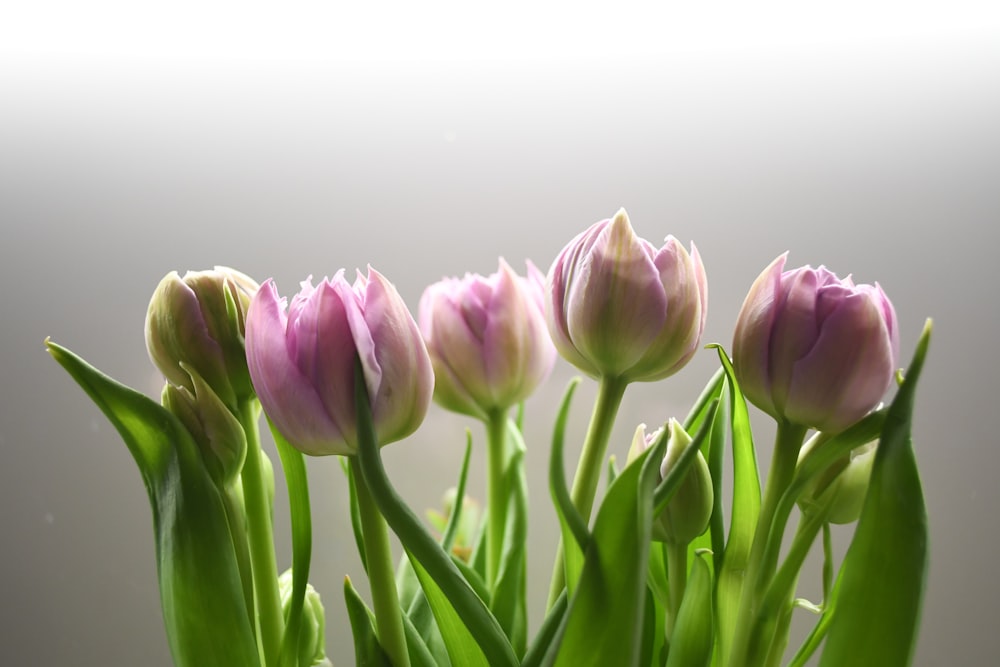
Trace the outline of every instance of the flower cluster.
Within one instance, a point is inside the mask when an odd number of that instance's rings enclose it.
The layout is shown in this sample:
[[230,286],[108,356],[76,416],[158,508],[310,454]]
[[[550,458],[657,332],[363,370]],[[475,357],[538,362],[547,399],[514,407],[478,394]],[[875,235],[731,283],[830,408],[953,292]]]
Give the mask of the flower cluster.
[[[778,256],[754,281],[736,320],[731,359],[719,346],[720,368],[684,419],[664,416],[651,434],[639,424],[623,468],[607,455],[619,409],[630,383],[661,381],[680,372],[701,348],[708,308],[708,278],[700,253],[669,235],[659,247],[637,235],[624,210],[585,229],[559,252],[545,275],[528,260],[523,276],[501,258],[496,273],[442,279],[424,289],[416,319],[390,280],[371,267],[350,283],[341,270],[285,299],[270,278],[261,284],[232,269],[167,274],[155,291],[145,319],[148,353],[166,380],[160,404],[114,381],[54,342],[48,348],[114,423],[140,468],[151,502],[165,627],[177,666],[327,667],[326,613],[308,578],[312,562],[311,513],[305,455],[343,456],[352,522],[370,593],[370,606],[347,578],[344,590],[358,664],[574,665],[578,664],[758,666],[782,662],[794,608],[805,605],[821,614],[820,623],[793,660],[801,665],[825,638],[824,663],[907,664],[911,657],[926,558],[922,499],[910,442],[914,392],[930,334],[926,329],[905,379],[899,374],[899,322],[881,286],[857,284],[822,267],[785,270],[787,253]],[[571,485],[562,460],[575,379],[554,420],[549,480],[561,535],[541,631],[531,637],[528,624],[526,446],[521,426],[525,403],[548,379],[558,355],[598,383],[598,391]],[[477,420],[485,427],[487,499],[482,513],[469,495],[469,453],[443,514],[433,513],[433,535],[401,498],[382,464],[380,447],[416,434],[432,403]],[[808,605],[795,597],[806,554],[822,532],[828,573],[833,571],[829,524],[858,522],[834,592],[825,573],[823,602]],[[289,495],[293,567],[279,576],[274,538],[274,469],[259,440],[261,410],[271,428]],[[762,494],[745,400],[777,422],[777,436]],[[783,548],[786,525],[796,506],[802,514],[789,548]],[[902,384],[888,409],[879,405],[896,376]],[[390,535],[403,545],[404,562],[392,562]],[[722,508],[727,483],[733,506]]]

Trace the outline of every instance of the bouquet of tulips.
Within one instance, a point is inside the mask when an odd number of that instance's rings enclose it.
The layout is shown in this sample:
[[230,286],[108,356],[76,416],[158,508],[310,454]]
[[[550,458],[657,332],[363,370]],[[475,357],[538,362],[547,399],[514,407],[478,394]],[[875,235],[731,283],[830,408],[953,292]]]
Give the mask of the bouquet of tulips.
[[[309,667],[328,664],[326,635],[345,642],[348,629],[327,630],[319,595],[308,583],[313,556],[305,456],[335,455],[342,459],[358,553],[367,575],[366,596],[347,578],[343,591],[358,665],[435,666],[643,665],[749,667],[805,663],[821,649],[820,665],[904,666],[912,660],[927,562],[926,515],[910,437],[915,389],[930,338],[927,326],[905,373],[899,370],[898,325],[892,304],[878,285],[857,285],[821,267],[785,270],[786,254],[777,258],[753,283],[739,315],[730,353],[712,344],[721,364],[685,417],[666,415],[655,430],[639,424],[623,466],[608,457],[609,436],[629,384],[662,381],[678,371],[700,350],[707,309],[707,276],[698,252],[669,237],[660,249],[636,235],[624,210],[570,240],[545,276],[530,263],[522,276],[501,259],[497,273],[444,280],[425,289],[415,320],[390,281],[371,268],[350,284],[341,271],[314,286],[309,278],[287,303],[271,279],[261,284],[232,269],[166,275],[152,297],[145,324],[149,356],[167,379],[159,403],[115,381],[52,341],[47,348],[116,427],[139,467],[152,509],[162,611],[173,659],[178,667]],[[526,598],[528,511],[522,421],[524,400],[546,380],[558,354],[599,385],[574,477],[568,482],[562,453],[576,379],[568,387],[553,426],[548,477],[561,537],[543,618],[529,625]],[[397,493],[383,465],[379,448],[416,433],[432,401],[484,423],[487,449],[486,507],[481,518],[467,503],[471,436],[447,512],[428,527]],[[274,467],[259,443],[261,410],[275,442],[289,495],[292,563],[279,575],[273,536]],[[746,401],[773,417],[777,426],[770,470],[761,485]],[[817,541],[823,550],[822,599],[807,601],[795,595],[803,561]],[[815,627],[794,651],[788,647],[792,614],[813,614]],[[830,524],[856,524],[845,557],[835,559]],[[392,559],[390,533],[402,547],[402,559]],[[895,383],[891,404],[880,403]]]

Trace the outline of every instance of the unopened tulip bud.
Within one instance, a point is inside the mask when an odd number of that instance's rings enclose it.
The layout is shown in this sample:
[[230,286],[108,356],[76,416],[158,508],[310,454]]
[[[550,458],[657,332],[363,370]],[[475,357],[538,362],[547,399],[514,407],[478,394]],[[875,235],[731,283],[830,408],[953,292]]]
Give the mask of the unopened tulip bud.
[[308,279],[287,308],[270,279],[262,285],[249,307],[246,328],[247,361],[254,386],[263,409],[284,437],[295,447],[311,455],[353,455],[357,450],[355,391],[355,358],[360,358],[372,411],[377,439],[380,445],[399,440],[414,432],[426,414],[433,390],[434,379],[430,359],[416,324],[394,286],[371,267],[367,278],[359,274],[353,286],[344,279],[342,271],[314,287]]
[[467,274],[463,279],[445,279],[427,288],[421,299],[419,311],[420,328],[432,360],[435,374],[435,398],[444,408],[484,419],[493,411],[506,409],[524,400],[548,377],[555,360],[555,351],[546,329],[544,310],[544,277],[529,261],[526,278],[519,277],[502,258],[498,271],[487,277]]
[[[297,664],[301,667],[332,667],[332,664],[325,654],[325,611],[318,593],[311,584],[307,583],[302,612],[302,621],[299,633],[299,654]],[[278,582],[283,614],[287,618],[291,602],[293,577],[291,568],[280,575]]]
[[187,272],[182,279],[176,272],[169,273],[159,284],[150,301],[145,326],[147,348],[152,361],[171,384],[194,391],[191,375],[181,367],[183,363],[194,370],[231,410],[236,411],[239,403],[253,397],[253,389],[248,371],[244,347],[245,317],[250,301],[257,289],[257,284],[243,273],[224,267],[217,267],[210,271]]
[[[665,510],[653,523],[653,536],[655,540],[680,544],[690,543],[707,529],[714,505],[714,493],[710,472],[703,456],[699,451]],[[670,418],[666,427],[669,432],[667,447],[660,469],[660,480],[665,479],[692,440],[681,424]],[[647,436],[644,423],[636,429],[629,453],[630,462],[655,443],[662,431],[658,430]]]
[[162,404],[182,422],[200,449],[206,467],[214,482],[221,487],[232,485],[242,469],[247,450],[247,444],[244,429],[234,415],[195,371],[188,368],[193,391],[166,382],[162,396]]
[[683,367],[698,349],[707,311],[707,282],[703,265],[694,244],[690,253],[670,235],[660,249],[635,234],[625,211],[621,210],[613,219],[598,222],[570,242],[556,259],[549,272],[546,313],[549,329],[557,349],[564,358],[591,377],[617,377],[629,381],[654,381],[672,375]]
[[841,279],[823,267],[815,269],[808,266],[783,272],[787,253],[778,257],[754,282],[739,314],[733,341],[733,366],[745,396],[773,418],[831,433],[842,431],[864,417],[882,398],[890,384],[897,365],[899,343],[896,316],[892,305],[879,285],[855,285],[850,278]]
[[[836,524],[847,524],[856,521],[860,516],[867,492],[878,443],[877,439],[851,451],[849,455],[835,462],[826,470],[820,473],[803,491],[799,498],[799,503],[805,511],[826,511],[828,522]],[[823,434],[817,434],[804,445],[799,456],[799,462],[811,451],[820,446],[824,439]]]

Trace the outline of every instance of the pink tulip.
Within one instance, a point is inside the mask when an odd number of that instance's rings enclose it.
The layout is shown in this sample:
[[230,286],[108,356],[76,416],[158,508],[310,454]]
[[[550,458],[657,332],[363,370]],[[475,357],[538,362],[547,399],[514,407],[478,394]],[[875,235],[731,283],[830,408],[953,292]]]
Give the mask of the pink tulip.
[[506,409],[524,400],[548,377],[555,360],[555,350],[546,330],[543,301],[543,276],[532,263],[528,263],[527,278],[519,277],[502,258],[498,271],[488,277],[467,274],[463,279],[449,278],[429,286],[422,296],[419,312],[420,328],[431,356],[436,379],[434,398],[445,408],[484,419],[492,412]]
[[250,305],[246,326],[246,347],[250,376],[265,412],[288,441],[307,454],[320,455],[332,454],[351,455],[357,451],[356,418],[354,392],[356,355],[361,359],[379,445],[399,440],[415,431],[425,416],[433,389],[433,374],[428,354],[414,321],[394,286],[370,266],[367,279],[359,273],[353,287],[343,278],[343,270],[315,287],[307,279],[287,310],[271,279],[264,283]]
[[899,345],[897,319],[892,305],[879,285],[855,285],[849,277],[842,280],[825,268],[814,269],[808,266],[783,273],[787,252],[772,262],[754,282],[739,314],[733,342],[734,369],[743,391],[749,400],[776,419],[829,432],[839,432],[864,417],[881,400],[891,382],[897,365]]
[[548,278],[549,291],[546,312],[549,329],[557,349],[565,359],[592,377],[615,377],[630,381],[655,381],[674,374],[686,364],[698,348],[707,312],[707,283],[703,265],[694,244],[690,253],[674,238],[669,235],[660,250],[635,234],[624,210],[620,210],[613,219],[600,221],[575,238],[564,248],[551,267]]

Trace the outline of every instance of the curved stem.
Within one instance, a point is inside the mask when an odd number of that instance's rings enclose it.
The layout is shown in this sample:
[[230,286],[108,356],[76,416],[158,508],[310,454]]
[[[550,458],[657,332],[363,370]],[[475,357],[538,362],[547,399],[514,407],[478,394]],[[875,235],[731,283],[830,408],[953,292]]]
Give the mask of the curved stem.
[[262,458],[257,421],[257,410],[254,402],[249,401],[240,406],[240,421],[245,431],[247,442],[247,454],[242,473],[242,480],[247,519],[247,529],[258,620],[260,646],[263,652],[261,664],[268,667],[276,664],[283,630],[283,621],[277,579],[277,569],[274,548],[270,496]]
[[506,458],[506,445],[507,411],[498,409],[490,412],[486,421],[488,440],[488,491],[489,497],[488,506],[487,555],[487,583],[491,590],[499,573],[502,556],[506,518],[507,490],[504,483]]
[[368,576],[373,602],[378,640],[395,667],[409,667],[409,661],[401,610],[398,597],[386,523],[376,506],[364,477],[358,456],[351,456],[350,462],[355,480],[368,570]]

